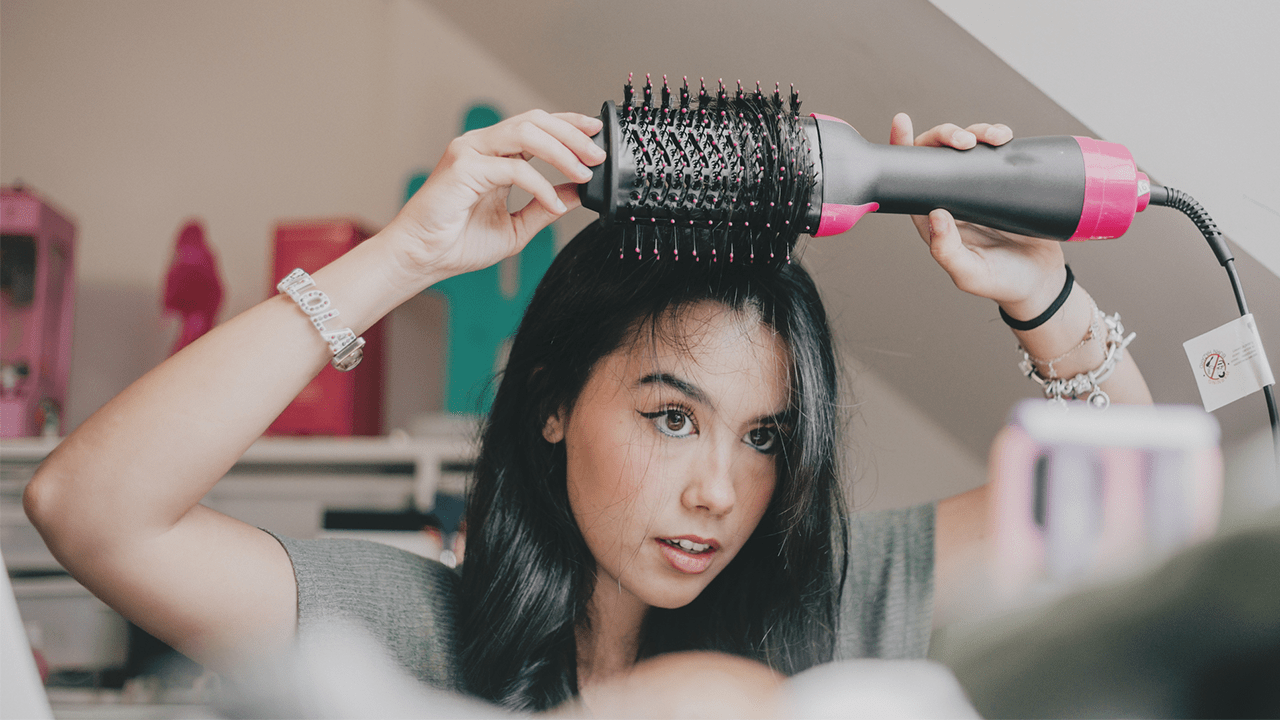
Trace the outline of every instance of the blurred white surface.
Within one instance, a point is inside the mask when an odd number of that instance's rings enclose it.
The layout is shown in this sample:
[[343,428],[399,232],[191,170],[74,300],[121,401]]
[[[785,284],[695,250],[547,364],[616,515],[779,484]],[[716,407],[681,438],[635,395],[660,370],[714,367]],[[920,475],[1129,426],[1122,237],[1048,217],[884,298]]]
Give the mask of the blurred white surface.
[[786,699],[783,704],[791,718],[832,718],[893,720],[911,718],[979,718],[951,670],[938,663],[926,661],[864,659],[825,664],[800,673],[785,683]]
[[14,597],[7,572],[0,575],[0,689],[0,718],[10,719],[27,718],[51,718],[52,714],[42,686],[32,652]]

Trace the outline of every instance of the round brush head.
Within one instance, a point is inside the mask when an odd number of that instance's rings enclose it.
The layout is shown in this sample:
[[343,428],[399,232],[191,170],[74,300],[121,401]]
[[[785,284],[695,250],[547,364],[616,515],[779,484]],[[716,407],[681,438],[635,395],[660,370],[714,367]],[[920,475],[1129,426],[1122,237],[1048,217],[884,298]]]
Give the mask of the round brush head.
[[621,106],[607,101],[600,115],[605,127],[595,140],[609,155],[605,163],[595,168],[593,179],[579,187],[583,205],[600,213],[602,222],[622,224],[619,257],[651,257],[695,261],[786,261],[800,233],[814,233],[822,212],[816,128],[811,118],[799,117],[799,98],[792,87],[788,107],[777,85],[772,94],[744,91],[740,82],[735,93],[729,94],[721,81],[717,93],[708,92],[704,81],[696,96],[691,95],[686,78],[675,102],[665,76],[658,101],[649,76],[638,98],[629,78]]

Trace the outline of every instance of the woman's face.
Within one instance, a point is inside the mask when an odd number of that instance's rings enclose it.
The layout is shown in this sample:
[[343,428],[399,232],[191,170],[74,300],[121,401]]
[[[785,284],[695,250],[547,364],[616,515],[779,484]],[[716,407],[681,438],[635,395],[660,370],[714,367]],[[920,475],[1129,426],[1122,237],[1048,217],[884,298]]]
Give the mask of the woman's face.
[[788,401],[788,350],[772,331],[748,313],[737,313],[707,301],[689,308],[680,319],[612,353],[598,362],[572,409],[549,420],[544,433],[549,441],[566,443],[568,496],[576,521],[597,563],[599,588],[609,584],[649,606],[672,608],[690,603],[734,558],[762,518],[776,485],[776,456],[782,441],[779,426]]

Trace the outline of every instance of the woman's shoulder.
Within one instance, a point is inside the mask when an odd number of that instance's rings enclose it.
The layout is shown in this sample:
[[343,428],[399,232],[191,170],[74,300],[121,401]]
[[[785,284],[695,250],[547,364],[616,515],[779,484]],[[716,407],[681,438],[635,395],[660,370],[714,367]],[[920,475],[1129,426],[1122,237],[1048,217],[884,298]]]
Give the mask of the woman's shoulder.
[[300,540],[271,533],[283,545],[293,564],[298,594],[298,626],[300,635],[338,621],[356,625],[388,650],[405,669],[436,686],[452,688],[455,684],[453,639],[458,573],[439,562],[405,550],[369,540],[337,538]]
[[298,586],[300,623],[315,615],[347,614],[365,604],[380,605],[394,602],[398,612],[438,611],[451,616],[458,575],[455,570],[429,558],[382,543],[362,539],[328,538],[300,540],[272,533],[285,549],[293,565]]

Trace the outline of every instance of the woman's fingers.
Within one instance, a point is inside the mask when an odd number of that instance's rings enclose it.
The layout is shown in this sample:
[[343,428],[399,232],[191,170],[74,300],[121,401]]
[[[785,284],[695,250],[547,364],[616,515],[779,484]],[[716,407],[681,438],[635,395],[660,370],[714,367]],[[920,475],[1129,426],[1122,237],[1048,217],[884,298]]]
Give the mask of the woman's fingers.
[[894,116],[892,121],[890,133],[890,145],[914,145],[912,121],[906,113],[899,113]]
[[990,145],[996,146],[1001,145],[1009,141],[1013,136],[1012,130],[1004,124],[978,123],[967,127],[966,130],[974,135],[978,141]]
[[927,218],[922,218],[925,226],[921,231],[926,237],[932,257],[948,273],[959,288],[967,292],[974,292],[972,284],[983,272],[982,262],[964,242],[954,219],[948,211],[936,208]]
[[963,150],[975,147],[979,142],[990,145],[1000,145],[1010,140],[1013,136],[1011,129],[1002,124],[979,123],[962,128],[952,123],[946,123],[930,129],[916,138],[914,144],[920,146],[950,147]]
[[568,207],[559,197],[554,186],[540,173],[527,162],[515,158],[497,157],[480,157],[475,159],[476,174],[483,185],[488,186],[475,188],[480,194],[496,188],[514,186],[525,190],[550,211],[560,215],[568,211]]
[[974,134],[952,123],[946,123],[934,127],[918,136],[914,144],[918,146],[951,147],[958,149],[969,149],[976,145],[977,139]]
[[570,113],[552,115],[536,109],[510,119],[498,125],[475,132],[469,139],[474,149],[481,154],[527,160],[534,157],[544,160],[573,181],[586,182],[591,176],[590,166],[597,165],[605,159],[605,152],[592,142],[590,135],[600,130],[600,123],[597,119]]
[[[526,206],[512,215],[512,220],[517,240],[521,248],[531,240],[537,233],[560,217],[563,213],[550,211],[541,200],[534,198]],[[572,209],[580,205],[576,183],[566,183],[555,187],[555,191],[559,200],[568,208]]]
[[979,142],[994,146],[1006,143],[1013,137],[1013,132],[1008,126],[1000,123],[976,123],[965,128],[949,123],[937,126],[922,134],[917,138],[912,139],[912,121],[906,113],[899,113],[893,118],[890,135],[890,144],[897,145],[945,146],[967,149]]
[[554,117],[564,120],[574,126],[587,135],[592,137],[603,128],[603,124],[600,118],[583,115],[579,113],[573,113],[568,112],[552,114]]

